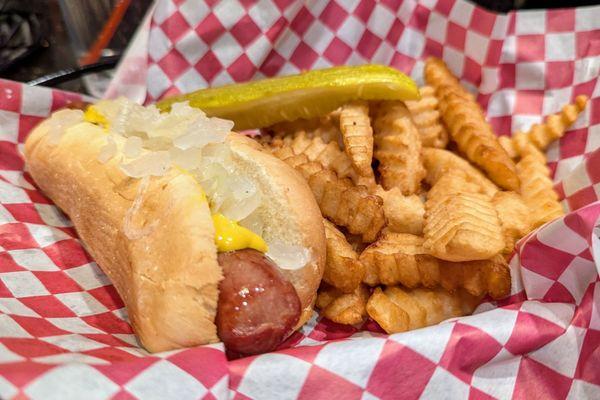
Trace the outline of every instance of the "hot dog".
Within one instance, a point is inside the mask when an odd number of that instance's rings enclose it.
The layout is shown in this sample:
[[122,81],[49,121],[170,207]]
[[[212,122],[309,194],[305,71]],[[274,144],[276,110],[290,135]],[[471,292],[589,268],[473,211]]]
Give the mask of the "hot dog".
[[301,313],[300,301],[292,284],[284,278],[272,261],[256,250],[245,249],[218,254],[218,263],[223,269],[224,277],[219,286],[220,291],[216,321],[218,335],[229,350],[243,354],[252,354],[265,352],[274,348],[292,332],[298,321]]
[[142,107],[122,99],[88,106],[85,111],[74,109],[60,110],[33,130],[25,142],[25,155],[29,170],[36,184],[68,215],[93,258],[112,281],[127,307],[132,326],[142,346],[153,352],[223,341],[229,350],[244,354],[254,354],[274,349],[310,317],[325,262],[325,240],[320,211],[306,183],[293,169],[264,151],[256,142],[230,131],[231,126],[225,121],[207,118],[203,113],[184,104],[162,114],[152,107]]

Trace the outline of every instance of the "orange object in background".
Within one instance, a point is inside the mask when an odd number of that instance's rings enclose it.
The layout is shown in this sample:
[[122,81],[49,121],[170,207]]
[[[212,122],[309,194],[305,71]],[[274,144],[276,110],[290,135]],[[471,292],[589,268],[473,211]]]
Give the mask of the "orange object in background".
[[80,58],[79,63],[81,65],[86,65],[94,63],[98,61],[102,53],[114,35],[130,4],[131,0],[120,0],[114,7],[112,12],[98,37],[89,50],[84,56]]

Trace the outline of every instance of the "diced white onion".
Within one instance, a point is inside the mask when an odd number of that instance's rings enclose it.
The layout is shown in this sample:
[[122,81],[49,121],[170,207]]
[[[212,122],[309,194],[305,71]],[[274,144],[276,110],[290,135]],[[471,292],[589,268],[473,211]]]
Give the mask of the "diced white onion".
[[212,212],[221,212],[227,217],[235,221],[244,219],[258,208],[262,200],[260,192],[250,178],[234,174],[231,168],[231,158],[229,150],[225,145],[212,144],[203,149],[201,162],[198,168],[194,171],[197,179],[209,198]]
[[83,117],[84,113],[80,110],[63,109],[54,113],[45,123],[48,128],[48,133],[51,143],[57,143],[68,128],[84,121]]
[[113,137],[111,136],[107,136],[107,143],[102,147],[98,156],[98,160],[102,163],[106,163],[107,162],[116,155],[117,151],[117,146],[115,141]]
[[121,164],[121,170],[127,175],[134,178],[140,178],[148,176],[162,176],[170,169],[170,159],[169,152],[165,151],[158,151],[156,152],[149,152],[130,162],[125,164]]
[[[97,111],[103,115],[108,123],[110,133],[127,138],[122,152],[127,160],[121,166],[124,173],[137,178],[154,175],[163,175],[173,165],[190,170],[198,168],[203,157],[201,150],[209,144],[219,144],[223,142],[233,126],[233,122],[215,118],[209,118],[201,110],[191,107],[187,102],[174,104],[169,113],[162,113],[153,105],[145,107],[123,98],[112,101],[101,101],[95,104]],[[107,160],[114,156],[117,150],[115,143],[109,143],[103,150],[101,159]],[[229,162],[223,149],[218,148],[208,152],[210,156],[215,156],[224,165]],[[78,123],[83,117],[82,111],[68,111],[78,113]],[[224,167],[225,173],[230,167]]]
[[260,206],[262,199],[259,191],[255,189],[245,198],[237,199],[235,195],[236,190],[232,188],[233,198],[223,206],[222,213],[228,218],[235,221],[239,221],[247,217],[252,213]]
[[172,142],[170,138],[166,137],[151,137],[144,140],[144,144],[143,147],[148,150],[154,151],[158,151],[162,150],[167,151],[172,148]]
[[126,139],[125,144],[123,148],[123,154],[128,158],[135,158],[141,155],[143,142],[141,138],[136,136],[131,136]]
[[[154,106],[144,107],[121,97],[115,101],[101,101],[94,106],[106,118],[111,134],[121,136],[126,139],[122,149],[125,159],[120,166],[121,170],[130,177],[141,178],[152,176],[163,176],[173,165],[185,169],[194,175],[208,197],[212,213],[220,212],[234,221],[248,219],[260,205],[263,200],[260,191],[249,177],[241,176],[235,172],[230,149],[224,143],[233,126],[233,122],[219,118],[207,117],[204,112],[190,106],[187,102],[174,104],[169,113],[162,113]],[[102,150],[100,158],[106,162],[116,154],[118,149],[113,139],[109,137],[109,142]],[[262,223],[255,218],[251,224],[256,229]]]
[[192,147],[201,148],[210,143],[220,143],[224,142],[228,132],[221,132],[210,129],[204,129],[191,125],[184,134],[174,139],[173,144],[177,147],[184,150]]
[[182,168],[189,171],[196,169],[201,164],[202,153],[201,149],[191,148],[186,150],[182,150],[176,147],[172,147],[169,151],[171,158],[172,164]]
[[267,244],[269,249],[266,255],[274,261],[279,268],[291,270],[299,269],[305,266],[311,260],[311,253],[309,249],[298,245],[291,245],[278,241],[274,241]]
[[206,158],[202,158],[199,166],[196,171],[196,175],[199,182],[209,196],[215,191],[216,191],[221,181],[225,180],[228,174],[227,170],[225,168],[221,163],[215,162],[210,162]]
[[128,126],[129,114],[131,113],[135,103],[123,101],[121,106],[116,115],[112,118],[108,120],[111,133],[123,136],[127,136],[128,130]]
[[264,226],[264,221],[262,217],[259,213],[251,213],[245,218],[239,221],[240,225],[250,230],[260,236],[264,235],[263,234]]

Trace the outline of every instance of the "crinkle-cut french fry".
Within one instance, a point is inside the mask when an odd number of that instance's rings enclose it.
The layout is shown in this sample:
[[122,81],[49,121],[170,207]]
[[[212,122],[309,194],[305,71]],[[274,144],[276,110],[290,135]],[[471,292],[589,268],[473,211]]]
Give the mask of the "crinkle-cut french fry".
[[334,287],[322,287],[319,291],[316,303],[317,308],[321,310],[321,315],[337,323],[349,325],[360,324],[366,317],[366,306],[369,296],[369,291],[364,285],[360,285],[351,293],[345,293]]
[[310,138],[305,132],[301,132],[291,140],[290,145],[295,154],[306,154],[309,160],[321,163],[324,167],[333,170],[341,178],[350,178],[356,181],[356,175],[350,159],[339,147],[337,142],[333,142],[326,143],[319,137]]
[[393,188],[387,191],[378,185],[376,188],[375,193],[383,199],[383,205],[384,213],[388,222],[388,229],[398,233],[409,233],[417,235],[421,235],[423,230],[424,216],[424,203],[418,195],[404,196],[399,188]]
[[509,268],[506,259],[501,255],[497,255],[487,260],[483,260],[460,262],[452,262],[440,260],[440,268],[441,286],[445,289],[452,292],[461,288],[465,290],[473,296],[482,296],[488,294],[495,299],[499,299],[506,296],[510,293],[511,283],[511,277]]
[[342,232],[339,231],[334,224],[325,219],[324,221],[327,249],[326,265],[323,277],[323,281],[337,288],[344,293],[352,293],[359,286],[363,279],[365,274],[365,268],[362,263],[358,260],[358,255],[346,239]]
[[586,95],[580,95],[575,99],[575,103],[564,106],[560,112],[551,115],[547,117],[545,122],[541,124],[535,124],[526,132],[517,132],[511,137],[503,136],[499,138],[500,143],[507,152],[512,158],[518,158],[524,151],[526,145],[530,143],[540,150],[545,151],[550,143],[562,137],[567,129],[574,123],[582,111],[585,109],[588,99]]
[[292,150],[294,154],[305,154],[310,161],[318,162],[325,168],[332,170],[341,178],[350,178],[356,185],[364,185],[368,187],[374,187],[375,183],[375,178],[372,169],[368,168],[370,172],[363,176],[359,175],[355,170],[349,157],[339,146],[336,141],[326,142],[320,137],[308,135],[305,131],[300,131],[293,134],[280,138],[273,139],[270,147],[272,151],[284,147],[288,147]]
[[379,284],[390,285],[401,284],[410,288],[421,286],[434,287],[440,284],[440,273],[438,260],[426,253],[423,248],[423,238],[415,235],[384,231],[376,242],[367,247],[360,255],[360,259],[366,269],[364,282],[370,286],[375,286]]
[[514,159],[518,159],[525,150],[527,146],[532,144],[527,133],[520,131],[516,131],[511,137],[505,136],[499,137],[499,141],[509,156]]
[[422,164],[420,135],[411,118],[408,110],[402,102],[396,101],[381,102],[375,113],[374,125],[375,137],[375,158],[379,160],[379,169],[382,186],[387,190],[396,187],[400,188],[405,196],[419,192],[421,180],[425,177],[425,171]]
[[359,254],[368,246],[368,243],[364,243],[361,236],[360,235],[345,233],[345,235],[346,239],[356,253]]
[[416,101],[406,101],[405,104],[411,114],[414,123],[420,134],[421,140],[423,147],[429,147],[444,148],[448,142],[448,133],[442,122],[438,107],[439,103],[435,95],[435,90],[430,86],[424,86],[420,88],[421,99]]
[[422,153],[424,165],[427,172],[425,179],[427,183],[433,186],[445,173],[452,172],[459,170],[465,173],[467,181],[476,183],[481,186],[482,192],[491,197],[500,189],[466,160],[455,154],[447,150],[431,148],[424,148]]
[[490,125],[486,121],[482,109],[474,99],[460,84],[442,60],[431,58],[426,61],[425,72],[426,81],[435,88],[439,103],[439,108],[444,122],[461,152],[465,154],[469,160],[484,170],[495,183],[506,189],[516,191],[519,187],[519,182],[515,170],[515,164],[500,144]]
[[520,131],[516,131],[511,137],[505,136],[500,137],[499,140],[504,149],[506,150],[510,157],[514,159],[518,159],[526,150],[527,146],[532,145],[528,133]]
[[430,57],[426,61],[424,68],[424,73],[425,81],[436,90],[436,97],[440,98],[437,92],[441,87],[449,87],[466,100],[474,100],[474,96],[465,89],[453,73],[449,69],[443,60],[434,57]]
[[534,124],[528,132],[528,138],[538,149],[545,150],[549,144],[563,136],[565,132],[576,120],[581,112],[585,109],[588,99],[584,94],[576,97],[574,104],[568,104],[564,106],[560,112],[548,116],[543,124]]
[[370,318],[379,324],[379,326],[389,334],[404,332],[409,330],[410,319],[408,314],[403,308],[392,301],[390,297],[385,294],[381,288],[377,287],[371,295],[367,303],[366,310]]
[[530,216],[531,212],[521,196],[514,192],[498,192],[492,199],[492,203],[497,211],[501,224],[505,243],[504,254],[509,254],[513,251],[515,243],[521,238],[531,231],[532,225]]
[[444,199],[448,196],[460,193],[481,193],[491,200],[491,198],[481,186],[477,183],[469,180],[468,174],[463,170],[453,170],[443,175],[437,180],[436,184],[432,186],[430,190],[427,194],[427,198],[431,200],[430,203],[436,199]]
[[369,116],[369,107],[367,101],[357,101],[344,105],[341,109],[339,118],[340,124],[340,130],[342,135],[345,153],[348,154],[357,173],[362,176],[372,176],[373,172],[371,166],[373,155],[373,131]]
[[486,196],[481,194],[465,193],[458,193],[447,197],[430,205],[426,204],[426,214],[424,234],[426,240],[425,247],[429,254],[450,261],[465,261],[487,259],[500,252],[505,246],[499,221],[495,210]]
[[460,262],[452,262],[440,260],[427,254],[423,247],[424,238],[418,236],[384,231],[376,242],[367,247],[361,254],[360,259],[367,270],[363,282],[370,286],[383,285],[402,285],[408,288],[423,287],[433,288],[442,285],[445,289],[453,291],[459,288],[463,288],[473,295],[481,296],[489,293],[492,297],[497,298],[507,295],[510,289],[510,273],[503,257],[494,257],[488,260]]
[[450,293],[442,289],[424,289],[420,288],[409,290],[392,286],[383,290],[377,288],[369,299],[366,308],[368,315],[374,320],[387,332],[392,334],[434,325],[446,319],[471,314],[481,299],[462,291]]
[[483,112],[478,104],[474,101],[468,101],[450,90],[440,101],[440,107],[444,121],[450,132],[451,136],[457,144],[460,151],[466,155],[468,159],[485,171],[492,181],[498,185],[508,190],[518,190],[519,182],[515,169],[515,164],[498,141],[490,126],[485,119]]
[[506,152],[512,159],[516,159],[519,155],[514,145],[512,138],[508,136],[503,135],[498,137],[498,141],[503,148]]
[[465,261],[489,259],[499,253],[505,247],[499,218],[488,196],[480,193],[469,193],[470,187],[466,190],[457,192],[455,188],[468,185],[461,175],[448,173],[435,184],[430,191],[425,205],[424,248],[430,254],[438,258],[449,261]]
[[277,138],[288,136],[298,132],[303,131],[311,138],[315,137],[319,137],[326,143],[333,141],[337,142],[341,140],[341,133],[339,130],[339,116],[337,112],[333,112],[319,118],[307,119],[300,119],[293,121],[285,121],[264,129],[270,136]]
[[550,177],[550,171],[546,163],[546,159],[543,153],[531,144],[524,151],[521,159],[517,164],[517,172],[521,180],[521,187],[520,192],[523,199],[529,208],[531,213],[531,219],[532,227],[536,228],[550,221],[563,215],[564,211],[553,188],[553,183]]
[[312,190],[316,200],[320,207],[322,214],[336,224],[345,227],[351,234],[360,234],[365,242],[373,242],[386,223],[383,208],[383,200],[378,196],[369,194],[367,187],[360,185],[356,185],[349,179],[340,179],[334,172],[324,168],[320,163],[309,161],[308,157],[303,154],[295,155],[289,147],[283,147],[274,151],[273,154],[293,167],[303,175]]

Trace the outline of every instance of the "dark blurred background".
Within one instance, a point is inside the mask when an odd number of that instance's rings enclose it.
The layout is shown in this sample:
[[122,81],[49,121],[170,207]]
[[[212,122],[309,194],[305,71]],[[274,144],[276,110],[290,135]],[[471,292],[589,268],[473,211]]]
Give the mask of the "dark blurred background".
[[60,75],[70,73],[65,79],[79,75],[71,70],[84,65],[97,65],[97,69],[107,69],[114,65],[124,50],[153,0],[0,0],[0,77],[25,82],[40,78],[50,78],[49,74],[54,74],[56,78],[47,85],[80,92],[93,92],[94,83],[110,76],[106,74],[96,74],[86,82],[81,79],[71,79],[60,84]]
[[[25,82],[38,79],[36,83],[100,96],[104,82],[110,78],[110,70],[118,60],[153,0],[0,0],[0,77]],[[479,0],[475,2],[491,10],[505,12],[515,9],[554,8],[599,4],[600,0]],[[83,65],[83,71],[78,71]]]

